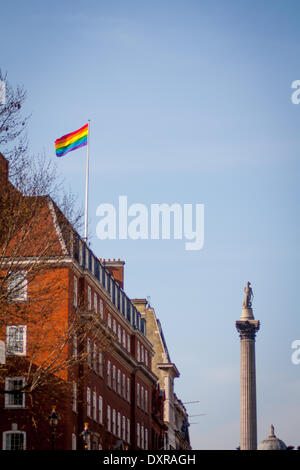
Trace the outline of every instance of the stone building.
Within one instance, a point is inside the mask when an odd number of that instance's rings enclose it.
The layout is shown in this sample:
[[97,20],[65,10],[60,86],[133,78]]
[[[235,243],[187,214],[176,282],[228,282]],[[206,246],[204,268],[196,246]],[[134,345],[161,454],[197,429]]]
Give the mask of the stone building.
[[174,382],[180,375],[176,366],[171,360],[160,321],[157,317],[153,308],[149,306],[146,299],[132,299],[133,304],[141,314],[141,318],[146,320],[147,324],[146,336],[153,346],[154,354],[152,361],[152,369],[154,373],[158,378],[160,387],[165,393],[164,412],[164,421],[167,427],[164,446],[165,450],[174,449],[191,449],[188,428],[189,427],[188,416],[182,403],[176,396],[174,392]]
[[191,449],[190,443],[188,415],[185,407],[181,400],[179,400],[175,393],[174,401],[175,419],[175,429],[176,449],[189,450]]
[[287,450],[287,447],[285,443],[277,437],[275,435],[274,431],[274,427],[272,424],[270,428],[270,433],[268,437],[261,442],[258,446],[258,450]]

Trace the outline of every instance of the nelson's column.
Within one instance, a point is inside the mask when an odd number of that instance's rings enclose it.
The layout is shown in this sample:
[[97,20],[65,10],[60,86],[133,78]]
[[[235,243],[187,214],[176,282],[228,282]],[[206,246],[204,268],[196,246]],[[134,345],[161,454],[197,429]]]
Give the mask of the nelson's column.
[[256,382],[255,359],[255,336],[260,326],[259,321],[255,320],[253,315],[252,304],[253,293],[249,280],[244,288],[245,296],[242,308],[242,312],[240,320],[236,322],[236,327],[240,337],[240,450],[257,450],[257,424],[256,401]]

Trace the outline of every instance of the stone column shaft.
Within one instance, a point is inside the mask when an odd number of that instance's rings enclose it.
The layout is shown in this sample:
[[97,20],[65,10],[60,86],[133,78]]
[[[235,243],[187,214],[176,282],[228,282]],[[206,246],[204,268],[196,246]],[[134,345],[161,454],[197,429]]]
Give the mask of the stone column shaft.
[[240,428],[241,443],[240,441],[241,450],[248,449],[252,450],[257,448],[257,438],[256,405],[256,388],[255,365],[255,347],[254,340],[248,339],[242,339],[240,343],[241,348],[240,365],[240,414],[241,418],[240,422],[241,430]]
[[240,335],[240,450],[257,450],[257,423],[256,400],[256,381],[255,358],[255,335],[259,328],[259,322],[254,320],[241,320],[236,322],[236,327]]

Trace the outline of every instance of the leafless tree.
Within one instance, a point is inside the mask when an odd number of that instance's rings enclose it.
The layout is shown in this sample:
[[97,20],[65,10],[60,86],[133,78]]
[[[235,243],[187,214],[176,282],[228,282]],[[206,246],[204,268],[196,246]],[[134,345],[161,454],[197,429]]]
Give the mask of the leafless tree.
[[[5,367],[0,368],[0,392],[5,394],[5,377],[13,368],[15,375],[26,376],[26,382],[22,390],[13,393],[25,392],[32,395],[42,388],[49,390],[49,385],[68,383],[68,372],[74,366],[79,364],[87,358],[86,340],[88,336],[94,338],[101,338],[103,348],[109,347],[109,339],[99,322],[99,318],[88,311],[83,298],[76,314],[66,322],[60,322],[58,316],[60,304],[66,301],[70,287],[57,275],[50,275],[61,268],[61,245],[69,256],[72,251],[73,235],[81,228],[82,212],[75,209],[75,197],[65,191],[63,181],[59,176],[55,164],[44,155],[34,156],[30,154],[26,134],[29,116],[22,116],[26,93],[22,87],[13,88],[7,81],[7,75],[3,75],[0,70],[0,79],[6,82],[6,99],[4,104],[0,106],[0,150],[9,161],[9,181],[1,174],[0,200],[0,339],[5,338],[7,325],[26,325],[30,334],[29,354],[26,358],[9,356]],[[71,354],[75,335],[78,342],[78,355]],[[26,273],[26,292],[23,278],[19,273]]]

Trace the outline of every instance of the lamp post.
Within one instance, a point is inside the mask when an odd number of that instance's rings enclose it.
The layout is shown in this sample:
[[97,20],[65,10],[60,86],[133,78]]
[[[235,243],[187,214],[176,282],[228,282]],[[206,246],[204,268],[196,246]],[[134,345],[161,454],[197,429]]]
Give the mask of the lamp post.
[[90,440],[91,432],[88,428],[88,422],[84,423],[84,429],[82,433],[80,434],[83,436],[84,446],[84,450],[89,450],[90,448]]
[[56,408],[57,407],[53,406],[51,414],[49,417],[49,423],[51,427],[51,449],[54,450],[55,450],[55,437],[56,427],[58,423],[59,417],[56,412]]

